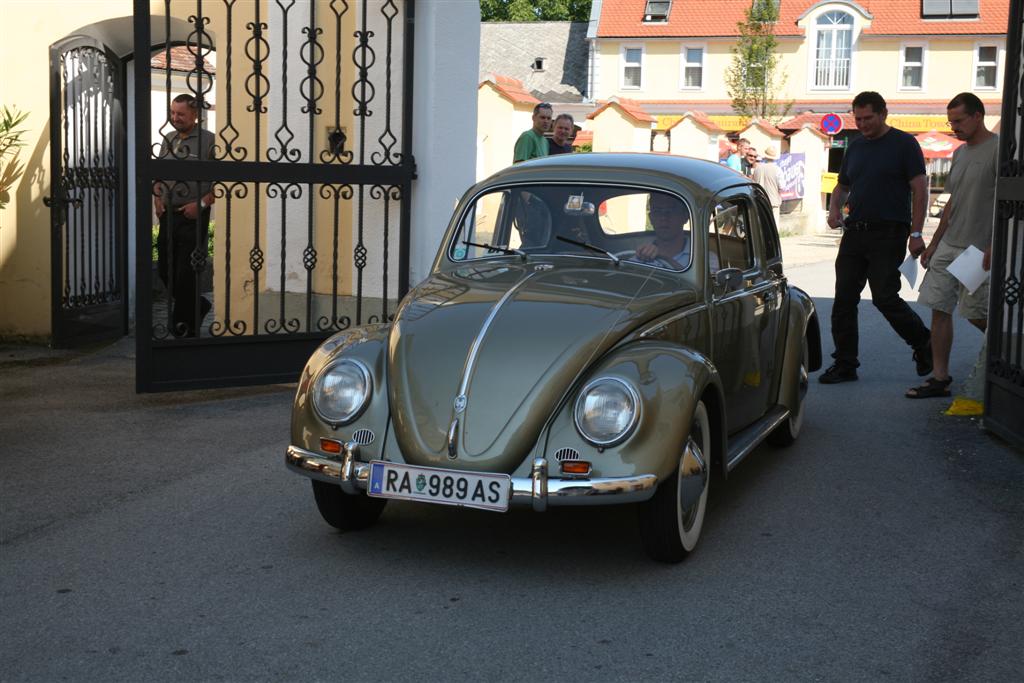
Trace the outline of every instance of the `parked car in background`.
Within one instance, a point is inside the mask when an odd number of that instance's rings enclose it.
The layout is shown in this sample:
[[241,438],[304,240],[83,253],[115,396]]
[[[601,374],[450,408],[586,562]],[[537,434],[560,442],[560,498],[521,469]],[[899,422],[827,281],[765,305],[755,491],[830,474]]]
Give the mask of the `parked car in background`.
[[315,501],[325,521],[342,530],[372,525],[390,499],[507,511],[512,504],[529,506],[638,504],[640,533],[647,551],[655,559],[675,563],[694,550],[702,531],[712,473],[727,474],[763,441],[790,444],[801,431],[809,372],[821,366],[820,336],[814,305],[805,293],[787,283],[771,208],[761,188],[721,165],[677,156],[649,154],[590,154],[549,157],[508,168],[470,189],[457,206],[429,276],[403,299],[391,323],[361,327],[335,335],[314,353],[301,375],[293,407],[288,467],[312,478]]

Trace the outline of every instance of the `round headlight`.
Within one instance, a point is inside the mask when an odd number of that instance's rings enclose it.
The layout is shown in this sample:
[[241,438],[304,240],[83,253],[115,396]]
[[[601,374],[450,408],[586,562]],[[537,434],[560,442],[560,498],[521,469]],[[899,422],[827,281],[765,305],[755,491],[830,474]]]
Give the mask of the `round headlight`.
[[364,407],[371,393],[371,378],[368,370],[361,362],[351,359],[344,359],[327,366],[317,377],[313,390],[313,404],[316,411],[325,421],[334,424],[344,424],[354,419]]
[[626,382],[616,378],[607,377],[594,380],[584,387],[576,403],[574,414],[575,424],[581,436],[593,445],[603,447],[615,445],[627,437],[636,424],[639,410],[639,398],[633,387]]

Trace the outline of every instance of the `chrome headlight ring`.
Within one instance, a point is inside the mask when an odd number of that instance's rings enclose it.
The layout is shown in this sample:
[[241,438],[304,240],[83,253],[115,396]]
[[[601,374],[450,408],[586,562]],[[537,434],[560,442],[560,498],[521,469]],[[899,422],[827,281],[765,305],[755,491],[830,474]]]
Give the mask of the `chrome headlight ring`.
[[343,358],[327,364],[318,374],[314,381],[311,394],[314,410],[321,419],[335,427],[350,423],[358,417],[366,406],[372,393],[372,377],[366,365],[361,360],[350,358]]
[[629,382],[616,377],[604,376],[590,381],[580,392],[573,410],[573,418],[578,433],[589,443],[600,448],[611,447],[623,442],[632,432],[639,420],[640,410],[639,394]]

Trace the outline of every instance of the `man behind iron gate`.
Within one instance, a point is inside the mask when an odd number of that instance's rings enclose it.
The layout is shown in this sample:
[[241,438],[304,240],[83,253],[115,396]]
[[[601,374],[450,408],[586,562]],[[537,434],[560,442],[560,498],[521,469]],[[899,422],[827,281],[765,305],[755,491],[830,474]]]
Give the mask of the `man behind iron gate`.
[[[159,276],[168,288],[172,301],[172,335],[177,336],[198,337],[198,326],[211,307],[211,302],[204,297],[198,297],[199,308],[198,317],[196,308],[198,271],[192,265],[193,253],[197,251],[197,259],[205,260],[211,207],[214,201],[211,182],[157,181],[153,186],[155,211],[160,223],[157,243]],[[175,130],[164,137],[159,158],[208,160],[213,158],[214,135],[197,125],[198,113],[198,102],[191,94],[180,94],[173,99],[170,106],[169,121]]]
[[[886,125],[887,110],[884,98],[878,92],[866,91],[857,95],[852,102],[854,119],[861,136],[851,142],[843,160],[829,206],[828,226],[844,230],[835,264],[836,282],[831,324],[834,346],[834,364],[819,376],[819,381],[828,384],[857,380],[859,363],[857,307],[865,284],[870,284],[873,303],[903,340],[912,348],[917,374],[922,377],[932,371],[932,358],[929,330],[920,318],[899,295],[901,284],[899,268],[909,248],[912,255],[918,256],[925,248],[921,233],[927,206],[927,179],[923,154],[919,144],[912,135]],[[849,201],[849,215],[844,221],[841,209]]]

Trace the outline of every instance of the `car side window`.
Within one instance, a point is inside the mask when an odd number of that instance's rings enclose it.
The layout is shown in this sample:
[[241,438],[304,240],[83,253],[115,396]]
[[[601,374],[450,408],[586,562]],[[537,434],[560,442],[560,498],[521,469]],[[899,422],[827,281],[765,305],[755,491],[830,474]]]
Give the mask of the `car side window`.
[[735,268],[745,271],[753,267],[753,256],[750,232],[751,228],[748,207],[741,199],[730,199],[717,204],[712,215],[708,230],[708,244],[709,266],[712,272],[726,268]]
[[758,197],[757,204],[757,213],[763,239],[766,262],[769,266],[781,260],[781,251],[777,228],[774,222],[774,218],[770,206],[762,198]]

